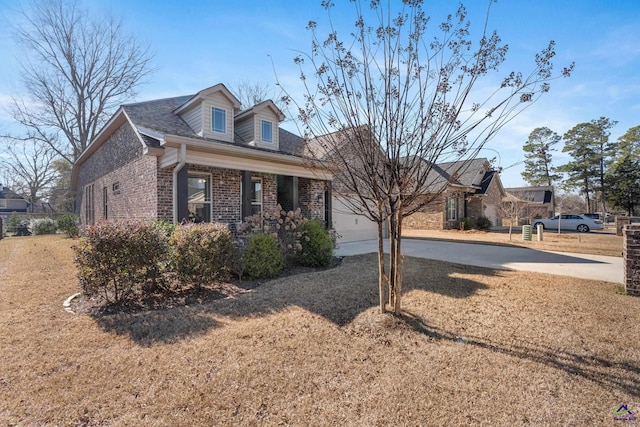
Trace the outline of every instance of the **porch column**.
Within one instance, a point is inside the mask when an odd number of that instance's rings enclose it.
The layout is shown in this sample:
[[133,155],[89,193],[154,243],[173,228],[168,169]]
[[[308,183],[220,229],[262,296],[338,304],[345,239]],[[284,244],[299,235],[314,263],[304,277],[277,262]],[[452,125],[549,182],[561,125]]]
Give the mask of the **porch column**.
[[326,227],[328,230],[332,229],[333,224],[332,223],[332,181],[326,181],[324,199],[324,203],[325,219]]
[[245,218],[252,216],[251,204],[252,200],[252,180],[251,182],[252,175],[252,171],[242,171],[242,199],[241,201],[242,205],[241,209],[242,219],[243,222]]
[[188,165],[186,164],[177,172],[177,183],[176,181],[177,189],[177,217],[176,222],[180,223],[184,220],[188,221],[189,217],[188,204]]
[[299,205],[299,198],[298,181],[298,177],[293,175],[292,180],[291,196],[292,200],[292,211],[296,211],[298,209]]

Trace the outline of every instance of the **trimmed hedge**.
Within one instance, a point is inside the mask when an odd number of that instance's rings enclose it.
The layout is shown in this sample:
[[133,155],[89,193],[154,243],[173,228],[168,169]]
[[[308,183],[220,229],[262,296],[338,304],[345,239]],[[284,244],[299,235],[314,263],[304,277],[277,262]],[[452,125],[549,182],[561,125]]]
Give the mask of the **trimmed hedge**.
[[277,276],[284,267],[284,258],[278,241],[273,235],[263,234],[255,234],[249,239],[242,258],[242,270],[244,275],[251,279],[266,278],[272,278]]
[[165,262],[168,252],[167,238],[153,223],[136,221],[128,222],[104,222],[83,228],[83,236],[78,245],[74,246],[74,261],[78,269],[78,276],[83,293],[90,297],[102,297],[108,303],[120,303],[133,298],[136,293],[149,289],[155,289],[161,281],[162,264]]
[[171,270],[178,274],[178,278],[197,287],[215,280],[225,280],[229,278],[236,255],[236,247],[231,234],[226,225],[214,223],[189,223],[182,225],[176,226],[168,240],[171,248],[170,265]]
[[297,254],[297,260],[301,265],[311,267],[325,267],[330,265],[333,255],[333,243],[329,233],[325,230],[324,225],[319,222],[314,220],[306,223],[302,226],[300,241],[300,249]]

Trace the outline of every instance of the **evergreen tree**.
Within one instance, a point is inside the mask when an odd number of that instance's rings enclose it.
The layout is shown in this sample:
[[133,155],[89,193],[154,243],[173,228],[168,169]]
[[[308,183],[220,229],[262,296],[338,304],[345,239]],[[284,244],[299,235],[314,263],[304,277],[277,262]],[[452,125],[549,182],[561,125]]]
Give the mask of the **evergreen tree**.
[[597,137],[599,130],[597,126],[592,123],[580,123],[575,126],[566,133],[563,137],[565,144],[563,151],[568,153],[574,158],[557,169],[568,174],[566,185],[570,188],[577,188],[585,197],[588,211],[591,209],[591,197],[594,191],[594,177],[597,176],[598,167],[597,154],[594,149],[593,142]]
[[613,161],[613,167],[628,157],[632,159],[640,159],[640,126],[636,126],[629,129],[625,134],[618,138],[616,150]]
[[640,204],[640,160],[638,157],[626,156],[613,166],[610,172],[607,176],[608,192],[608,201],[612,205],[626,210],[630,216],[634,215],[636,211],[636,207]]
[[573,160],[558,168],[559,171],[568,173],[569,177],[567,181],[569,187],[578,188],[584,193],[589,211],[593,208],[592,197],[596,191],[600,191],[602,212],[606,210],[605,204],[606,196],[606,183],[605,179],[610,159],[618,143],[609,142],[610,128],[614,126],[617,122],[604,117],[587,123],[580,123],[568,131],[563,137],[565,144],[563,151],[571,154]]
[[552,147],[560,141],[561,137],[556,133],[545,127],[539,127],[532,131],[526,143],[523,147],[525,154],[525,169],[521,174],[524,180],[533,186],[546,185],[552,185],[554,181],[560,180],[562,176],[556,172],[556,168],[552,166],[552,152],[556,149]]
[[615,152],[617,146],[617,142],[609,142],[610,133],[609,129],[616,125],[618,122],[605,117],[601,117],[596,120],[592,120],[592,123],[597,127],[599,131],[594,142],[595,148],[597,154],[598,170],[598,183],[597,190],[600,190],[602,213],[606,212],[606,196],[607,192],[606,179],[607,169],[611,162],[610,160]]

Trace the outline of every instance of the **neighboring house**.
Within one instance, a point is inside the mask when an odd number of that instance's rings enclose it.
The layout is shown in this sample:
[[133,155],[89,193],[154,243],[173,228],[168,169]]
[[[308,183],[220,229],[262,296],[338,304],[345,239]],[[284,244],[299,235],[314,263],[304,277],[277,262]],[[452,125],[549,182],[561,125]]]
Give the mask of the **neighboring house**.
[[29,205],[28,201],[18,194],[12,190],[0,184],[0,215],[5,218],[9,216],[12,212],[23,213],[27,213],[28,211]]
[[431,172],[434,177],[429,179],[429,185],[436,193],[444,189],[440,195],[431,203],[418,212],[407,218],[403,223],[404,227],[416,229],[443,229],[458,228],[463,218],[477,219],[482,216],[487,217],[493,225],[500,225],[499,209],[505,194],[498,172],[492,169],[489,161],[485,158],[478,158],[470,161],[449,162],[433,165]]
[[521,200],[528,202],[524,208],[520,217],[518,225],[529,224],[531,220],[551,217],[555,215],[555,195],[553,186],[533,186],[531,187],[526,187],[506,188],[505,191]]
[[[339,234],[343,225],[337,224],[332,216],[331,177],[310,169],[306,160],[297,153],[304,141],[299,137],[279,127],[285,116],[272,101],[265,101],[241,111],[240,101],[222,84],[218,84],[193,95],[122,105],[73,165],[71,186],[76,195],[76,210],[84,224],[93,224],[102,220],[116,220],[132,218],[147,218],[178,222],[185,221],[212,221],[237,225],[250,215],[271,211],[279,204],[286,210],[301,209],[305,216],[333,223]],[[376,238],[374,234],[365,238]]]

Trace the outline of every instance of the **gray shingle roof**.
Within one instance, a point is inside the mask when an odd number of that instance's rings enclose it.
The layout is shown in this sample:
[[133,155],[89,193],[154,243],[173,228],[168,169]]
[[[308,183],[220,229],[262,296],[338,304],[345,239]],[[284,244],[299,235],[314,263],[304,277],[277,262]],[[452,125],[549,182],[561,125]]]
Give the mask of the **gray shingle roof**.
[[7,187],[2,186],[0,190],[0,199],[15,200],[24,200],[24,198],[12,190]]
[[198,137],[189,126],[181,117],[173,112],[177,107],[183,104],[192,97],[192,95],[176,97],[124,105],[122,107],[133,123],[138,127],[143,127],[164,134],[169,134],[188,137]]

